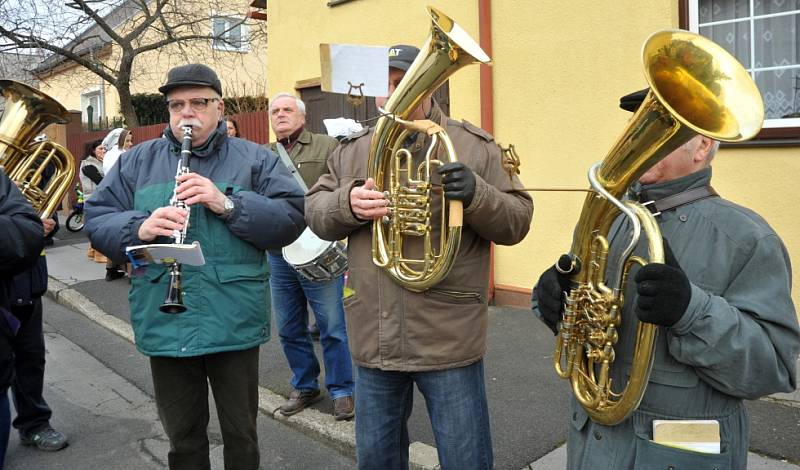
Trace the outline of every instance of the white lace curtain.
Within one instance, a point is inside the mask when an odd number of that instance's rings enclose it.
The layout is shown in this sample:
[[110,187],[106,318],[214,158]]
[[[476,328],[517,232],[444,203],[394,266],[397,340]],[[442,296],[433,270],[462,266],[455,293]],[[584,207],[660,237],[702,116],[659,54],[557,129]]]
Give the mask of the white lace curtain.
[[762,94],[767,119],[776,119],[800,116],[800,27],[800,0],[698,0],[698,19],[699,33],[712,39],[733,54],[751,73]]

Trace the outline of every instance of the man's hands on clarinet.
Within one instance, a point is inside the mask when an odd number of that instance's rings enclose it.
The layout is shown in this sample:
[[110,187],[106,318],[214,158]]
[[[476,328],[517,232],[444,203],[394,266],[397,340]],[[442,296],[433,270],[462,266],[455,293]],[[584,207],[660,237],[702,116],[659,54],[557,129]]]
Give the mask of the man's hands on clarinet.
[[187,173],[176,178],[179,184],[176,190],[177,197],[189,206],[199,203],[219,216],[225,211],[224,204],[226,197],[211,180],[196,173]]
[[188,217],[188,211],[174,206],[167,206],[156,209],[142,224],[139,228],[138,233],[139,239],[146,242],[150,242],[159,236],[172,237],[175,230],[181,230]]
[[[177,177],[178,186],[176,192],[178,199],[190,206],[198,203],[218,215],[224,213],[224,202],[226,197],[211,180],[196,173],[188,173]],[[158,209],[151,214],[139,228],[138,235],[140,240],[148,242],[159,236],[171,237],[175,230],[181,230],[188,217],[188,211],[172,206],[166,206]]]

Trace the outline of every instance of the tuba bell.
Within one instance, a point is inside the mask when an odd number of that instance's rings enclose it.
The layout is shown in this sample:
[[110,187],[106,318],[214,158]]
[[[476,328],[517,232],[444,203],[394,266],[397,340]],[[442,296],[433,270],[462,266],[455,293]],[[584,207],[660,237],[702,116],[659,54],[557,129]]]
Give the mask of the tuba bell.
[[[74,158],[65,147],[49,141],[32,143],[33,139],[49,125],[55,123],[63,124],[67,122],[68,112],[61,104],[42,92],[26,85],[12,80],[0,80],[0,93],[5,99],[5,110],[0,121],[0,167],[19,188],[41,218],[47,218],[55,211],[64,195],[70,189],[76,166]],[[55,171],[50,177],[46,186],[42,189],[40,185],[46,177],[44,173],[49,164],[53,164]]]
[[[411,291],[421,292],[438,283],[449,273],[458,251],[463,220],[461,201],[450,200],[441,210],[441,230],[438,250],[434,248],[436,238],[432,230],[432,193],[431,174],[438,165],[458,161],[451,140],[443,129],[431,121],[406,121],[408,116],[451,75],[464,66],[477,62],[488,63],[490,59],[470,36],[450,18],[435,8],[427,7],[432,20],[430,33],[415,60],[387,102],[378,121],[370,144],[368,164],[368,177],[374,179],[377,190],[387,195],[391,212],[386,219],[373,221],[372,240],[372,255],[374,263],[385,270],[398,284]],[[401,146],[411,132],[425,132],[432,138],[423,162],[413,169],[412,154]],[[423,259],[410,258],[404,250],[404,237],[422,238]],[[446,163],[435,157],[440,154],[446,154]]]
[[[664,262],[664,252],[661,234],[654,216],[638,202],[621,200],[628,187],[653,165],[698,134],[722,141],[735,142],[750,139],[761,129],[764,113],[761,96],[749,74],[734,57],[712,41],[692,33],[677,30],[654,33],[644,44],[642,53],[646,78],[651,90],[605,159],[591,168],[589,178],[593,191],[586,197],[575,232],[569,258],[563,257],[557,267],[562,273],[570,274],[572,288],[565,301],[553,362],[558,376],[570,380],[575,397],[595,422],[604,425],[614,425],[624,420],[641,402],[650,374],[657,328],[654,324],[638,323],[629,381],[621,391],[612,389],[611,373],[624,301],[623,294],[631,266]],[[607,237],[612,223],[622,212],[632,227],[631,240],[618,260],[608,260],[609,244]],[[631,255],[643,232],[646,239],[649,260]],[[610,263],[617,263],[613,278],[608,279],[605,272]]]

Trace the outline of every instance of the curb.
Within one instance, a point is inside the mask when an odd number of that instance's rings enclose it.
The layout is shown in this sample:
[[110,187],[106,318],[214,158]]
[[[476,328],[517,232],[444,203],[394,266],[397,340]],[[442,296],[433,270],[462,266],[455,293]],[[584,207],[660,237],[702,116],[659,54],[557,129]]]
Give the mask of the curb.
[[[285,397],[259,385],[259,409],[265,415],[314,438],[323,439],[338,450],[355,458],[355,429],[353,421],[336,421],[332,416],[310,408],[290,417],[283,416],[278,410],[285,400]],[[80,314],[133,344],[134,340],[132,329],[128,323],[104,311],[88,298],[57,279],[49,276],[46,296],[60,304]],[[409,447],[409,469],[414,470],[440,470],[436,448],[420,442],[412,442]]]

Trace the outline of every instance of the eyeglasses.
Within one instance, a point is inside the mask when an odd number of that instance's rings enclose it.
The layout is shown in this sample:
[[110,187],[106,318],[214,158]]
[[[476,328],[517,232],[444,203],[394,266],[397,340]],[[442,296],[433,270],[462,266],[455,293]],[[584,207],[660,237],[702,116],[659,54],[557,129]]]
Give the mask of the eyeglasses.
[[[218,101],[220,98],[194,98],[187,100],[192,110],[199,112],[206,110],[209,102]],[[167,100],[167,106],[170,113],[177,113],[182,111],[186,104],[186,100]]]

